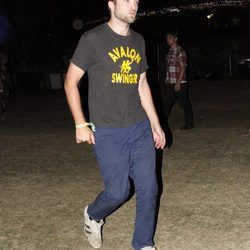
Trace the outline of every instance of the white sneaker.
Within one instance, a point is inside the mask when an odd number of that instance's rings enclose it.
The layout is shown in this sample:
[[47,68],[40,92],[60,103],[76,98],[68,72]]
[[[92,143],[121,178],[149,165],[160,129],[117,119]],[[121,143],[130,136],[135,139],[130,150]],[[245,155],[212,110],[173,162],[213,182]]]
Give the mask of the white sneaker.
[[152,246],[148,246],[141,248],[141,250],[156,250],[156,248]]
[[84,231],[87,238],[90,244],[93,248],[100,248],[102,245],[102,234],[101,229],[102,231],[102,226],[104,223],[103,219],[99,222],[94,221],[96,220],[91,220],[87,212],[88,208],[88,206],[86,206],[84,210]]

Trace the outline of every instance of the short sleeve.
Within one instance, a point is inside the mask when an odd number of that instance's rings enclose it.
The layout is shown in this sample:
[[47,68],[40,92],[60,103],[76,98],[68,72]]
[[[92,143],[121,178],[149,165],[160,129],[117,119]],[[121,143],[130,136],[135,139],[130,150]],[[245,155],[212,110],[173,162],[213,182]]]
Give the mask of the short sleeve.
[[91,63],[92,47],[92,46],[88,38],[84,35],[82,35],[80,39],[73,55],[70,61],[78,67],[85,71],[85,72],[88,71],[89,67]]
[[186,67],[187,63],[187,56],[185,51],[181,51],[178,57],[178,62],[181,63],[183,63]]
[[146,53],[145,42],[143,38],[142,39],[142,60],[140,70],[140,74],[144,73],[148,68]]

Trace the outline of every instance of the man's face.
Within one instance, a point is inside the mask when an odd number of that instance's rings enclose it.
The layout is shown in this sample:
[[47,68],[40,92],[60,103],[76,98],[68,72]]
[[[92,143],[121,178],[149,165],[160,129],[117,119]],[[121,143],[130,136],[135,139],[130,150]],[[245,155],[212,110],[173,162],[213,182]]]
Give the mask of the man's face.
[[117,0],[115,1],[110,1],[109,3],[109,7],[114,16],[119,20],[125,23],[130,24],[134,22],[136,18],[136,15],[138,10],[139,0]]
[[171,46],[175,44],[176,44],[177,40],[178,39],[171,34],[168,34],[166,38],[167,42],[168,45]]

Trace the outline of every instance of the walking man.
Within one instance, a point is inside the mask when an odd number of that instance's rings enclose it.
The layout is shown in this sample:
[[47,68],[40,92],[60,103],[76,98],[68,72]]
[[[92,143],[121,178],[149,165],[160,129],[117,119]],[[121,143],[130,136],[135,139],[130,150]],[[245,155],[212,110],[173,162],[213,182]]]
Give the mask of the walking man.
[[[130,179],[132,179],[137,197],[135,227],[132,245],[135,250],[155,249],[153,239],[156,215],[156,202],[158,190],[155,169],[155,148],[163,149],[165,145],[165,136],[156,113],[146,76],[147,64],[144,39],[141,35],[130,29],[130,24],[135,21],[139,2],[138,0],[109,0],[108,5],[111,16],[109,21],[83,34],[74,53],[66,76],[65,87],[67,98],[76,126],[76,143],[86,142],[94,145],[95,152],[104,184],[104,189],[91,204],[85,207],[84,212],[85,234],[91,246],[99,249],[102,245],[102,235],[101,230],[105,218],[126,201],[130,192]],[[89,101],[90,123],[87,122],[81,107],[80,97],[77,85],[85,72],[88,72],[89,80]]]
[[188,93],[188,84],[186,78],[186,74],[187,58],[186,53],[178,44],[178,34],[174,32],[167,34],[167,43],[170,47],[169,51],[166,58],[166,69],[165,84],[166,88],[165,92],[165,108],[167,119],[169,118],[171,110],[177,99],[184,112],[185,116],[185,125],[180,129],[190,129],[194,127],[193,112],[191,104],[189,100]]

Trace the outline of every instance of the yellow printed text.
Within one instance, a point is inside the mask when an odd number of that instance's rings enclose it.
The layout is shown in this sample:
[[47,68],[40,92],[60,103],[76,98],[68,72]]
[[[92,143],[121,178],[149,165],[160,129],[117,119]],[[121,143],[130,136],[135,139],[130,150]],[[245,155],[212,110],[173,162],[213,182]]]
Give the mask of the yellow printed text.
[[128,47],[125,48],[123,46],[117,47],[116,48],[111,51],[113,52],[109,52],[109,55],[114,62],[116,63],[117,60],[121,58],[129,58],[133,61],[137,61],[136,62],[138,65],[141,60],[141,57],[139,53],[137,53],[135,49],[132,49]]
[[138,82],[138,75],[136,74],[129,74],[117,73],[113,73],[112,76],[112,83],[116,83],[131,84],[137,84]]

